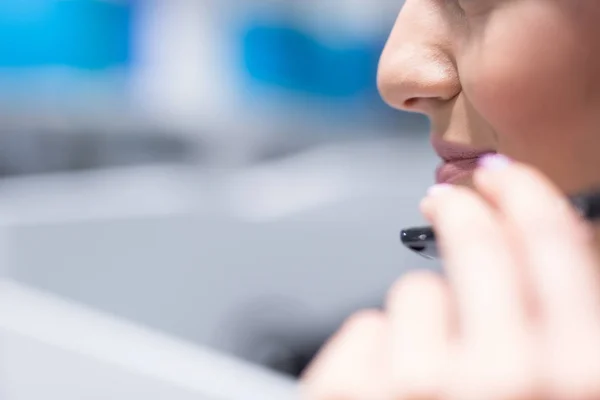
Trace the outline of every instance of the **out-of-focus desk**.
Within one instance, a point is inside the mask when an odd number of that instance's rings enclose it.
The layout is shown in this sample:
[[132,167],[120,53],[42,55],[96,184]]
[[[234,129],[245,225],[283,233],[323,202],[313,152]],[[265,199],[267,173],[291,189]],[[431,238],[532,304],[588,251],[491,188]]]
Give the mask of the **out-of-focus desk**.
[[108,170],[86,173],[34,177],[5,181],[0,186],[0,225],[4,227],[0,253],[9,277],[21,283],[44,290],[174,336],[256,361],[261,352],[286,351],[268,338],[279,333],[303,337],[328,333],[349,312],[379,300],[395,279],[409,268],[434,266],[401,247],[398,238],[399,228],[424,222],[416,208],[431,179],[435,158],[426,140],[405,138],[397,140],[333,144],[289,157],[230,171],[196,171],[189,168],[161,166]]
[[210,350],[185,343],[125,321],[114,318],[78,304],[4,280],[0,285],[0,398],[7,400],[72,400],[91,399],[134,400],[290,400],[296,398],[296,387],[294,382],[250,364],[230,358]]

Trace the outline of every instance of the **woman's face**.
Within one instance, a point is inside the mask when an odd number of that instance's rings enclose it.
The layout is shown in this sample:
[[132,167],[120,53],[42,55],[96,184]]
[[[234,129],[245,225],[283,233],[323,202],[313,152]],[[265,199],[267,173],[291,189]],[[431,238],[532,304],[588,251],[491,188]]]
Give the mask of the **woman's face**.
[[[397,108],[426,114],[430,118],[434,140],[448,145],[457,144],[484,151],[496,151],[540,168],[565,191],[572,192],[600,185],[600,0],[406,0],[381,58],[378,81],[381,94],[388,103]],[[455,174],[452,183],[470,184],[469,174]]]

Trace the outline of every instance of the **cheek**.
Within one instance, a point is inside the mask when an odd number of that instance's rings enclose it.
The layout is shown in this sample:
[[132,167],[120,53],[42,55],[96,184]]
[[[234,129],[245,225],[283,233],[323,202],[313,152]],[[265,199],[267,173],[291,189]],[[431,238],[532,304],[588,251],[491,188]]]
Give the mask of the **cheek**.
[[[522,146],[531,140],[539,143],[540,135],[544,135],[547,144],[560,137],[548,137],[552,131],[561,131],[579,118],[586,95],[586,75],[583,70],[586,55],[582,53],[575,34],[569,34],[572,30],[555,15],[544,15],[544,10],[527,11],[515,10],[513,15],[508,11],[504,14],[491,17],[479,33],[475,32],[463,50],[459,66],[464,93],[480,115],[493,127],[500,145],[504,143],[511,147]],[[531,14],[530,20],[522,17]]]

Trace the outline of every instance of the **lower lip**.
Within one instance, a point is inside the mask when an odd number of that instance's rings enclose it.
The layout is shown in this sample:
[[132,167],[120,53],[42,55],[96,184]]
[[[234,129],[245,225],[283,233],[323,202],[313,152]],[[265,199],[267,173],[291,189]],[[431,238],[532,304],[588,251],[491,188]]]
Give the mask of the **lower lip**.
[[445,162],[436,169],[436,181],[439,185],[445,183],[450,184],[467,179],[471,176],[478,165],[479,158],[472,158],[466,159]]

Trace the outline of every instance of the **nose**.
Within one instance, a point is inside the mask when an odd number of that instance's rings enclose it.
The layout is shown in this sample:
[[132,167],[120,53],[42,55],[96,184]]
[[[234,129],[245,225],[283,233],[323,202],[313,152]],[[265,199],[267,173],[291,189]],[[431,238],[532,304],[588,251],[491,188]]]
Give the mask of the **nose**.
[[378,74],[378,88],[383,99],[392,107],[407,111],[429,114],[436,108],[457,96],[462,91],[452,52],[452,37],[451,26],[437,0],[407,0],[400,13],[380,59]]

